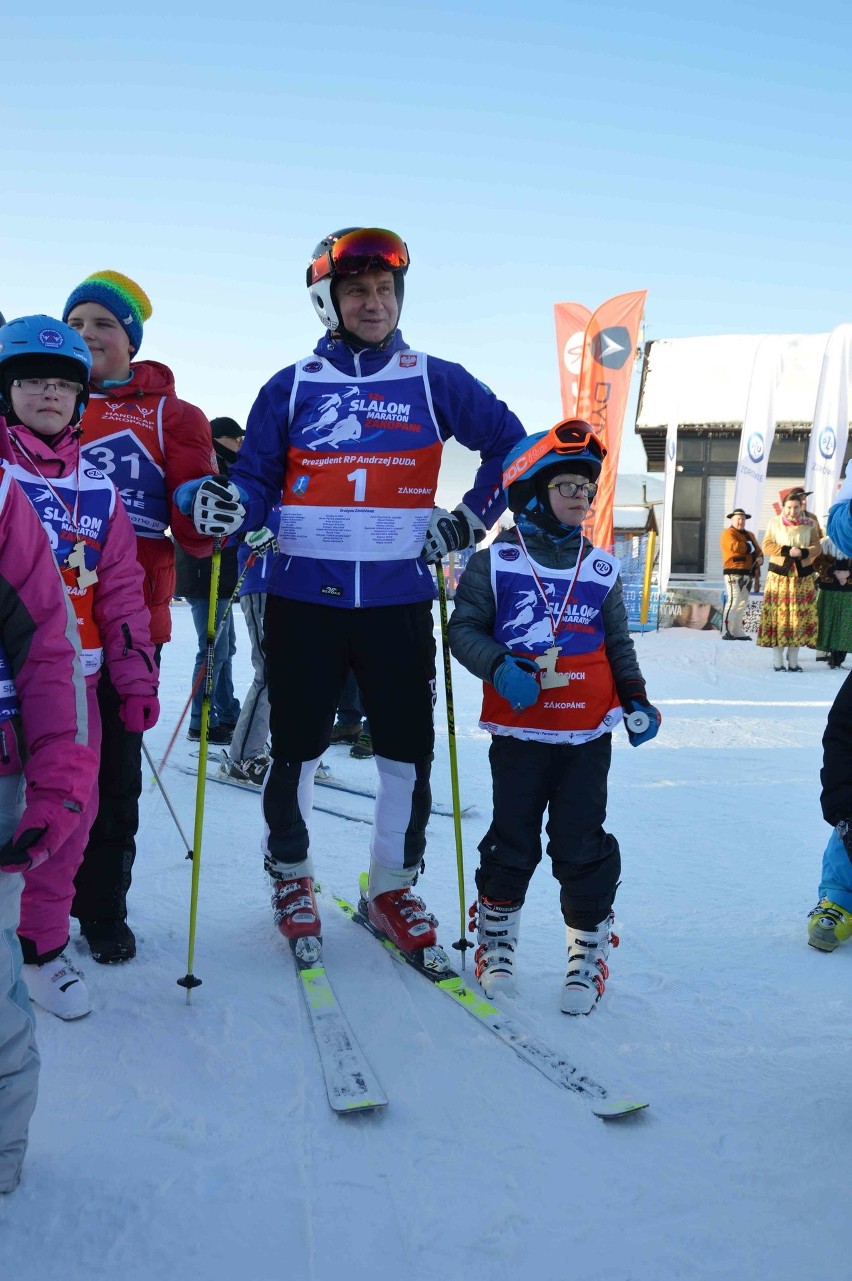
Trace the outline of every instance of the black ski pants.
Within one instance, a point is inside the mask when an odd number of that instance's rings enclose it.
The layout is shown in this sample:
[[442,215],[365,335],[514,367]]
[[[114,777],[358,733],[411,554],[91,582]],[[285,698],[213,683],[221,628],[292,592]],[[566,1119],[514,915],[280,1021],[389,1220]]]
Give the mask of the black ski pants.
[[[81,920],[104,919],[127,919],[126,901],[136,854],[136,837],[139,821],[139,799],[142,788],[142,734],[127,732],[119,713],[120,699],[105,664],[101,670],[97,693],[102,727],[101,752],[98,781],[99,796],[97,817],[91,829],[83,859],[75,877],[75,894],[70,914]],[[155,658],[159,668],[162,645],[155,646]]]
[[547,811],[547,848],[553,875],[561,886],[560,903],[565,923],[577,929],[591,930],[606,917],[613,903],[622,867],[617,839],[602,828],[606,815],[608,773],[611,759],[611,735],[607,734],[581,745],[549,744],[494,735],[489,753],[493,787],[493,816],[491,826],[479,846],[481,862],[475,877],[480,894],[499,901],[523,902],[534,871],[542,856],[541,832],[544,816]]
[[264,622],[264,650],[267,662],[272,761],[262,797],[269,855],[284,863],[298,863],[308,855],[308,831],[296,799],[303,763],[320,758],[330,742],[331,729],[349,667],[354,672],[369,723],[375,756],[415,765],[410,818],[404,841],[404,867],[415,867],[425,851],[425,830],[431,807],[430,774],[434,745],[435,647],[431,601],[351,610],[292,600],[268,594]]

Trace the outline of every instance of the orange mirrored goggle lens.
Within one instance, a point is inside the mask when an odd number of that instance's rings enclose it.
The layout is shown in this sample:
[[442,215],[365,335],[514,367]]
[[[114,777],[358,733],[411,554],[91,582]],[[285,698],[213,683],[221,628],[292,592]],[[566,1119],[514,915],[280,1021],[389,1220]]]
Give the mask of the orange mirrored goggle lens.
[[329,251],[314,262],[311,268],[312,284],[331,275],[356,275],[375,268],[391,271],[406,269],[410,263],[406,245],[396,233],[380,228],[363,228],[346,234],[338,239]]
[[607,452],[605,448],[586,422],[579,420],[572,420],[557,425],[552,430],[553,439],[552,448],[559,454],[570,454],[583,452],[587,450],[603,461]]

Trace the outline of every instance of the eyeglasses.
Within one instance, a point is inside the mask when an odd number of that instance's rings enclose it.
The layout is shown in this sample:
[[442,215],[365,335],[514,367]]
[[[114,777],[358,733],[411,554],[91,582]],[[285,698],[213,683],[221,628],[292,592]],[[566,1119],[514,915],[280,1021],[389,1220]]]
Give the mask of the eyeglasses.
[[341,236],[328,251],[316,259],[310,266],[310,283],[314,284],[330,276],[359,274],[373,268],[391,271],[406,270],[409,264],[409,257],[407,247],[400,237],[388,230],[379,228],[362,228]]
[[532,466],[548,453],[553,452],[560,456],[583,455],[594,458],[602,463],[608,453],[587,422],[577,419],[563,421],[556,425],[511,464],[504,473],[502,482],[504,489],[527,472]]
[[598,489],[598,485],[592,482],[578,483],[567,481],[553,482],[546,487],[550,490],[555,488],[564,499],[569,499],[581,494],[590,502],[594,499]]
[[77,396],[81,394],[84,388],[81,383],[63,379],[27,378],[13,380],[12,385],[28,395],[40,395],[52,387],[59,393]]

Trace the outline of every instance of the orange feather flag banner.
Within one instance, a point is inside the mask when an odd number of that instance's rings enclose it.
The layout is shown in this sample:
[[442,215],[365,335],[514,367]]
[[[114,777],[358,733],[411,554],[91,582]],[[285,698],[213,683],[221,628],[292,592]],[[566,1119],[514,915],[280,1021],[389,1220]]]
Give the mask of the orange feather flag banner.
[[597,546],[611,548],[613,544],[613,515],[615,487],[624,421],[637,342],[647,291],[642,290],[619,295],[606,301],[592,313],[578,303],[557,303],[554,308],[556,324],[563,412],[566,418],[577,417],[589,423],[607,449],[594,508],[587,523],[586,531]]
[[578,398],[587,327],[592,318],[592,312],[580,303],[557,303],[554,307],[563,416],[567,418],[575,417]]

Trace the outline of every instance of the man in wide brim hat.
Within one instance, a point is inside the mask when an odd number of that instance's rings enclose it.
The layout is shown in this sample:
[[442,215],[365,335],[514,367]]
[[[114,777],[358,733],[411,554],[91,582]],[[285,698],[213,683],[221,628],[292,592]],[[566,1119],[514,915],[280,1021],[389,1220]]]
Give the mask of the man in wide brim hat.
[[723,529],[720,539],[726,588],[726,600],[723,612],[721,632],[722,640],[752,640],[744,631],[743,621],[756,571],[759,579],[759,567],[763,560],[762,552],[756,536],[746,528],[746,522],[752,518],[743,508],[738,507],[726,515],[730,524]]

